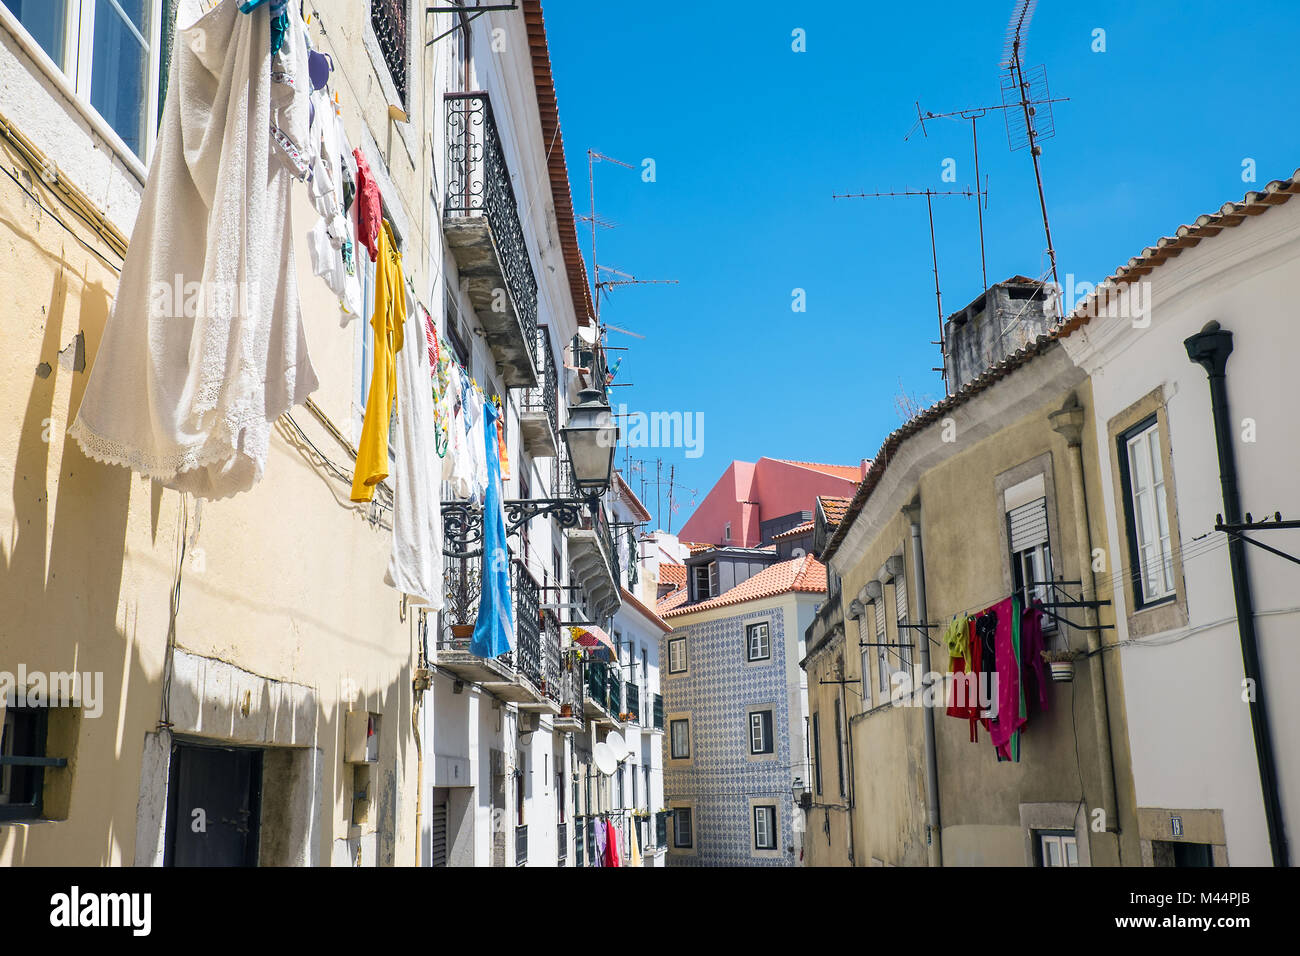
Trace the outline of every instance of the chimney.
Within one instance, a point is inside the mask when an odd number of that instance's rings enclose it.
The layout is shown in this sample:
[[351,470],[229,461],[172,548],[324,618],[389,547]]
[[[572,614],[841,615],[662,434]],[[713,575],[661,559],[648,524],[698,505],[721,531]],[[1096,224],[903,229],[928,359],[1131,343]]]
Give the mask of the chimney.
[[1050,284],[1019,275],[995,284],[966,307],[950,315],[945,322],[945,366],[949,393],[954,394],[993,366],[1049,331],[1059,320],[1056,297]]

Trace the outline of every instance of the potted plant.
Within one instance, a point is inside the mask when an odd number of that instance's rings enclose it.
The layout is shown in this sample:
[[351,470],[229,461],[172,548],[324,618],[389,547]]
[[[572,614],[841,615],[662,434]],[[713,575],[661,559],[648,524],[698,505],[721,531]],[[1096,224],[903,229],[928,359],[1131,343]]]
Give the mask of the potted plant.
[[1048,649],[1041,652],[1042,659],[1049,665],[1051,680],[1058,682],[1072,682],[1074,675],[1074,669],[1076,656],[1075,652],[1069,649]]
[[467,639],[472,637],[475,626],[472,624],[455,624],[451,626],[452,635],[457,639]]
[[572,717],[572,704],[566,703],[561,705],[561,717]]

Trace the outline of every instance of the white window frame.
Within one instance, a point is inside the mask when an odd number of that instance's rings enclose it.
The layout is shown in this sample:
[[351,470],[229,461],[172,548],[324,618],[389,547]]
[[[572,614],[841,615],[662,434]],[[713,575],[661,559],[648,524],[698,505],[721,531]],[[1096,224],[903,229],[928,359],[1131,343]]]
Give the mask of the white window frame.
[[723,543],[730,543],[732,540],[732,525],[730,521],[724,524]]
[[[1143,605],[1156,603],[1175,596],[1176,592],[1162,450],[1157,419],[1141,431],[1125,438],[1125,452],[1128,459],[1129,493],[1133,519],[1132,532],[1138,554],[1139,575]],[[1158,567],[1161,581],[1156,582],[1154,572]],[[1146,475],[1142,474],[1139,464],[1146,464]],[[1144,462],[1136,454],[1139,450],[1144,457]]]
[[[670,760],[691,760],[690,724],[689,717],[675,717],[669,721]],[[685,724],[685,739],[686,751],[684,755],[678,755],[677,749],[676,728],[678,724]]]
[[[1039,859],[1041,867],[1079,867],[1077,836],[1072,835],[1038,832],[1037,836],[1039,841]],[[1049,853],[1049,849],[1054,852],[1054,856]],[[1057,862],[1049,862],[1050,858]]]
[[[694,849],[693,834],[693,813],[691,807],[675,807],[673,811],[673,822],[672,843],[674,849]],[[686,823],[686,840],[682,843],[681,836],[681,824],[684,819]]]
[[[688,666],[686,637],[670,638],[668,642],[669,656],[669,675],[686,673]],[[680,658],[677,652],[680,647]]]
[[[66,0],[63,45],[58,63],[54,60],[8,8],[0,3],[0,19],[29,42],[28,53],[38,58],[39,64],[47,73],[62,79],[78,104],[88,115],[98,120],[97,131],[108,138],[115,151],[148,167],[156,143],[158,122],[161,38],[162,0],[147,0],[148,34],[146,38],[134,30],[146,43],[146,64],[142,153],[138,154],[130,148],[109,122],[91,103],[92,73],[94,57],[94,25],[97,5],[95,0]],[[129,17],[119,7],[119,15],[133,27]],[[115,0],[106,0],[116,6]]]
[[[769,804],[762,804],[753,806],[754,850],[777,850],[776,829],[776,806]],[[761,830],[766,830],[766,843],[760,835]]]
[[887,699],[890,688],[890,665],[888,657],[887,636],[887,627],[883,599],[872,600],[874,631],[875,636],[878,679],[878,689],[881,700]]
[[[763,621],[746,625],[746,660],[751,663],[771,660],[771,650],[770,627],[769,622]],[[755,638],[761,636],[759,646],[763,653],[755,653]]]
[[768,723],[773,725],[770,733],[774,734],[774,712],[770,710],[759,710],[750,712],[749,721],[750,754],[754,756],[766,756],[775,752],[774,740],[768,740],[769,732],[766,728],[764,719],[765,715],[769,717]]
[[905,574],[893,579],[898,648],[897,661],[892,664],[894,673],[906,673],[911,679],[913,658],[912,647],[912,629],[907,627],[908,619],[907,587]]

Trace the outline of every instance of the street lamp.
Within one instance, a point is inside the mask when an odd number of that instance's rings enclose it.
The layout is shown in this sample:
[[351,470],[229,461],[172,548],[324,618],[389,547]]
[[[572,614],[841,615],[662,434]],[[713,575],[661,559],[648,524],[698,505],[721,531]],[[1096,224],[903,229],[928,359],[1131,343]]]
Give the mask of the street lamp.
[[795,804],[804,809],[809,809],[811,805],[811,795],[806,789],[801,777],[795,777],[792,783],[792,792]]
[[592,499],[601,496],[610,487],[619,429],[614,424],[610,407],[598,389],[586,388],[579,393],[579,404],[570,408],[568,423],[560,432],[568,450],[577,489]]

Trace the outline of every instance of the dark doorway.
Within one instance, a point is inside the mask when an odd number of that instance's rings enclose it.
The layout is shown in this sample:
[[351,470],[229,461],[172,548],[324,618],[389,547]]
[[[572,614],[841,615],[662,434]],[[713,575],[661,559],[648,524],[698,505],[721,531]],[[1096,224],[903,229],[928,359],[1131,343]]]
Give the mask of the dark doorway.
[[1208,844],[1172,841],[1153,841],[1153,861],[1155,866],[1170,867],[1213,867],[1213,847]]
[[168,815],[165,866],[256,866],[258,861],[262,762],[262,751],[175,743],[172,750],[168,796]]

